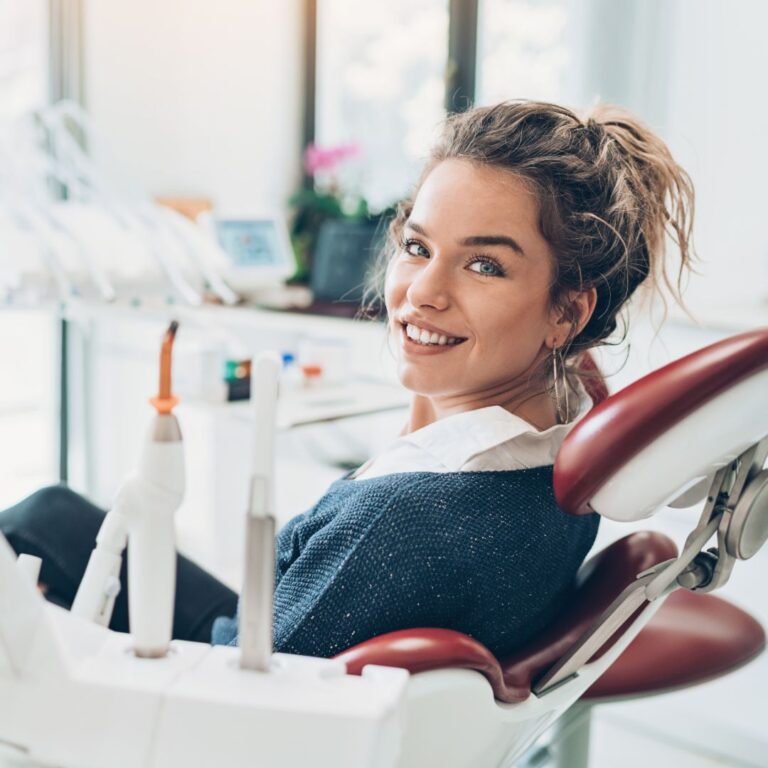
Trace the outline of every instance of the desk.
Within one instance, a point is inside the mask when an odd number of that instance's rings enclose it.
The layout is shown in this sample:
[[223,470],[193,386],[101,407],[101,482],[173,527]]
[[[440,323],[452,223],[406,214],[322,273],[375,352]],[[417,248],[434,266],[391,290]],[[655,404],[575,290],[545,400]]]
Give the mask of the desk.
[[[409,405],[411,394],[399,385],[383,381],[356,377],[342,383],[325,385],[320,384],[280,394],[276,418],[277,428],[282,430],[389,411],[405,411]],[[251,423],[253,407],[251,401],[243,401],[220,403],[201,400],[187,400],[186,405],[188,409],[206,409],[215,414]]]

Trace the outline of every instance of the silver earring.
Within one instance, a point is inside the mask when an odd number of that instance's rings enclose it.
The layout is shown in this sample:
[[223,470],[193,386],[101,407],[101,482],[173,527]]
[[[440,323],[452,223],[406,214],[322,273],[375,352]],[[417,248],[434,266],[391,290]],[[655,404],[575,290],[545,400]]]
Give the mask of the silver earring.
[[[570,416],[568,390],[564,362],[558,348],[553,346],[552,351],[553,380],[554,384],[555,403],[558,419],[560,423],[568,423]],[[560,390],[559,381],[562,376],[562,387],[564,395],[565,416],[562,411],[563,401]]]

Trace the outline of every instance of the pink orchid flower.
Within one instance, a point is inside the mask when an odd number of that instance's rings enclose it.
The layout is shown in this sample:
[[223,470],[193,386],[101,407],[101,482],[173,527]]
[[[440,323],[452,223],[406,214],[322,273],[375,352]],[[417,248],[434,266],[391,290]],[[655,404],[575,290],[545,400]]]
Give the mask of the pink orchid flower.
[[304,155],[304,166],[308,175],[313,176],[319,171],[330,172],[334,171],[339,164],[345,160],[352,157],[358,156],[361,152],[359,145],[352,143],[323,148],[313,144],[307,145]]

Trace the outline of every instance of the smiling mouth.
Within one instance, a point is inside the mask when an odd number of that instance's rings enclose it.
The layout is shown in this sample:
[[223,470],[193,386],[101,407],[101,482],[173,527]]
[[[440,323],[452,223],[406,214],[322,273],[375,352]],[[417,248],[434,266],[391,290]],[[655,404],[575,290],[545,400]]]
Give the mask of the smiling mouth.
[[[416,326],[400,322],[401,328],[406,341],[422,347],[432,347],[449,348],[457,346],[468,339],[461,337],[449,337],[446,335],[434,333],[430,333],[425,330],[420,329]],[[426,338],[429,333],[429,339]]]

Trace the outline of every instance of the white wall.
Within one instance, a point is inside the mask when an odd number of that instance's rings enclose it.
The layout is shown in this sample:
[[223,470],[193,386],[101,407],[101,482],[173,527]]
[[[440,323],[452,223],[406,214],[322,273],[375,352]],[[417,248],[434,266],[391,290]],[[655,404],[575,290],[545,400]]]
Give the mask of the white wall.
[[[708,310],[746,304],[768,308],[768,231],[766,227],[766,179],[768,175],[768,104],[765,99],[768,51],[763,34],[768,22],[768,4],[756,1],[728,3],[721,0],[677,0],[671,8],[674,46],[670,53],[667,116],[665,135],[678,161],[689,170],[696,186],[697,200],[695,242],[702,260],[701,275],[692,279],[687,296],[694,313],[706,320]],[[761,322],[755,310],[755,325]]]
[[[750,307],[758,326],[768,310],[768,237],[765,226],[765,181],[768,176],[768,104],[764,97],[768,67],[768,52],[763,33],[768,23],[768,3],[758,0],[574,0],[576,7],[591,7],[587,30],[589,63],[580,100],[587,103],[595,96],[624,105],[636,113],[665,139],[678,162],[691,174],[696,193],[694,243],[701,259],[699,275],[693,276],[684,297],[696,316],[704,323],[719,322],[732,309]],[[670,266],[676,267],[675,248],[670,248]]]
[[153,195],[198,195],[212,198],[224,214],[281,207],[300,182],[302,61],[302,24],[300,0],[218,0],[134,0],[128,4],[111,0],[84,0],[85,100],[104,142],[93,148],[97,157],[121,177]]

